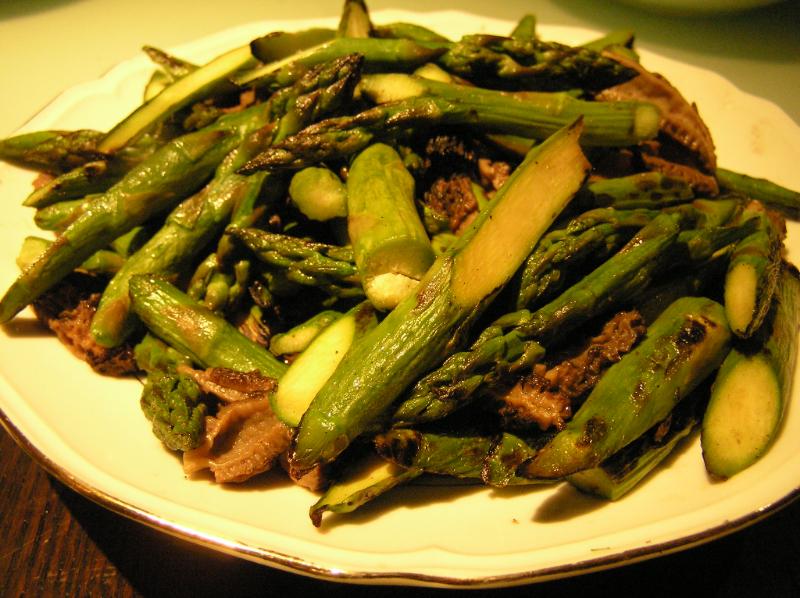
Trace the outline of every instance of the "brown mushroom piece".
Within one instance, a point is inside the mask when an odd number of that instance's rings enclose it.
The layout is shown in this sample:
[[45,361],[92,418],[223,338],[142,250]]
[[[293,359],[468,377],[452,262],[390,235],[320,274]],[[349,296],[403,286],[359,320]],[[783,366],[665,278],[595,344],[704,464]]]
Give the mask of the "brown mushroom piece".
[[647,101],[657,106],[661,112],[660,134],[657,139],[640,145],[642,161],[648,169],[686,180],[696,191],[713,195],[718,194],[718,185],[713,175],[716,168],[716,154],[710,131],[700,116],[696,105],[687,101],[663,76],[648,71],[637,62],[607,51],[608,56],[636,71],[638,75],[626,82],[599,92],[594,99],[601,101]]

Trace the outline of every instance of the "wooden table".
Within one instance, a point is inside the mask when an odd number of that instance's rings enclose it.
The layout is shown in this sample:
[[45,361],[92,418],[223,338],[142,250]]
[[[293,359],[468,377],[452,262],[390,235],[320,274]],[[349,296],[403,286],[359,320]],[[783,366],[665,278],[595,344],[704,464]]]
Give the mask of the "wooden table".
[[[408,588],[353,586],[301,577],[217,553],[174,538],[117,515],[89,501],[46,474],[4,431],[0,431],[0,596],[100,596],[109,598],[139,596],[317,596],[324,592],[328,597],[391,596],[441,592]],[[558,581],[484,592],[489,595],[550,597],[607,595],[686,596],[690,590],[703,598],[719,596],[800,596],[800,500],[769,517],[744,530],[697,548],[621,568]]]

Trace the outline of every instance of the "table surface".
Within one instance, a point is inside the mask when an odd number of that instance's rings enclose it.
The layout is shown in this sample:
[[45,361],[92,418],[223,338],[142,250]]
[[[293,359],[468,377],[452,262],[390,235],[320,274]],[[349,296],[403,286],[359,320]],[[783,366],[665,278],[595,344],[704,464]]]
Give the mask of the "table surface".
[[[314,595],[315,591],[345,595],[397,595],[397,588],[346,586],[285,573],[196,547],[115,515],[89,501],[51,478],[0,430],[0,596],[74,596],[249,595],[268,591],[282,595]],[[101,76],[113,65],[136,54],[144,42],[166,48],[253,20],[298,18],[304,16],[337,16],[340,0],[294,3],[248,0],[228,0],[222,6],[199,2],[142,0],[132,4],[105,0],[3,0],[0,4],[0,55],[6,57],[0,72],[0,137],[11,134],[66,87]],[[600,30],[635,29],[639,47],[718,72],[744,90],[772,100],[796,121],[800,121],[800,2],[791,1],[744,14],[699,18],[678,18],[639,11],[620,4],[594,2],[590,0],[476,2],[371,1],[370,9],[400,8],[420,11],[451,8],[512,20],[533,11],[541,23],[582,26]],[[535,590],[540,596],[569,596],[607,590],[652,596],[675,596],[692,589],[706,596],[800,596],[800,538],[800,500],[770,517],[723,539],[676,554],[614,570],[536,585]],[[495,591],[508,596],[530,594],[531,587]]]

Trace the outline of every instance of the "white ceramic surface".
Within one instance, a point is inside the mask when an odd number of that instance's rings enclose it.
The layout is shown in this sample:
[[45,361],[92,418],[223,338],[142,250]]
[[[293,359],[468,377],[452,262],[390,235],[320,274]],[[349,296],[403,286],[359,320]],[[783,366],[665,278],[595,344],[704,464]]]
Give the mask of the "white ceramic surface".
[[[114,510],[164,530],[229,553],[304,574],[363,583],[396,583],[442,585],[506,585],[574,574],[654,556],[702,542],[752,522],[796,496],[800,482],[800,409],[797,404],[798,384],[779,439],[765,458],[752,468],[724,483],[711,483],[704,472],[698,441],[690,442],[635,491],[615,504],[584,497],[566,485],[544,488],[494,490],[476,486],[410,486],[398,489],[349,516],[330,516],[319,530],[311,526],[306,512],[316,497],[275,473],[241,487],[225,487],[183,477],[178,458],[164,451],[152,434],[138,406],[139,382],[100,377],[70,355],[55,339],[43,333],[27,310],[0,332],[0,409],[3,423],[51,471],[78,490]],[[800,152],[800,128],[773,104],[742,93],[717,75],[645,53],[643,64],[668,76],[699,108],[715,136],[720,164],[800,189],[800,171],[793,164]],[[25,130],[88,127],[106,129],[136,106],[151,67],[141,56],[119,65],[100,80],[68,90],[26,125]],[[5,289],[17,274],[13,259],[24,235],[35,234],[31,211],[18,206],[28,192],[33,174],[1,165],[0,192],[6,206],[0,228],[0,286]],[[254,25],[232,30],[174,49],[176,53],[198,62],[271,29],[300,27],[297,21]],[[452,35],[477,31],[507,33],[513,25],[456,12],[427,13],[422,24]],[[543,38],[579,43],[599,34],[584,30],[542,26]],[[415,19],[415,15],[390,10],[373,14],[376,23]],[[790,252],[798,261],[800,232],[792,222],[789,235]]]

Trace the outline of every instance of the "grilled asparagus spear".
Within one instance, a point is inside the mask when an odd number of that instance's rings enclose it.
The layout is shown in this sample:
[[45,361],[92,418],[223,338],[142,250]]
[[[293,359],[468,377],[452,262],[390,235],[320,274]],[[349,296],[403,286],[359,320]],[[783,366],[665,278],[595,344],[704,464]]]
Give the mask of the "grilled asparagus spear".
[[222,367],[245,372],[256,370],[265,376],[278,379],[282,376],[287,367],[261,346],[248,339],[224,319],[198,304],[168,282],[146,274],[139,274],[132,277],[129,284],[133,310],[150,332],[184,355],[191,357],[193,361],[204,367]]
[[787,212],[791,216],[797,218],[800,214],[800,192],[789,189],[766,179],[754,177],[737,172],[718,167],[715,174],[721,189],[727,192],[734,193],[757,200],[770,207]]
[[97,148],[103,133],[93,130],[84,129],[72,131],[51,130],[20,134],[0,141],[0,160],[28,169],[59,175],[83,164],[103,158],[105,153]]

